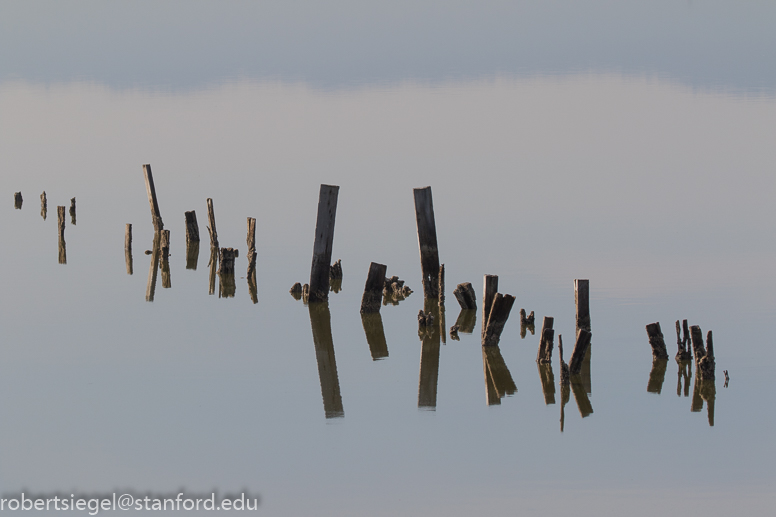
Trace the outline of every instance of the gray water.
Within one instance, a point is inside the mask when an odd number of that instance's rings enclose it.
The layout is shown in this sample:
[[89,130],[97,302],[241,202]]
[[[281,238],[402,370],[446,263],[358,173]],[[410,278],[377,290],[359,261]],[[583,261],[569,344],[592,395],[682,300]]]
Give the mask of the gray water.
[[[673,74],[674,60],[654,58],[654,69],[633,57],[621,68],[599,51],[561,71],[542,53],[531,68],[458,64],[460,73],[428,76],[401,68],[380,67],[389,77],[373,77],[354,64],[352,74],[336,73],[337,25],[321,20],[320,71],[332,65],[325,78],[316,78],[311,65],[289,59],[302,73],[245,63],[246,72],[207,54],[200,56],[203,77],[189,80],[180,67],[194,53],[182,43],[162,45],[178,80],[165,81],[140,67],[126,78],[98,65],[99,44],[77,52],[85,67],[72,77],[40,59],[29,40],[18,48],[40,67],[6,67],[0,83],[0,179],[3,289],[0,298],[4,359],[0,364],[0,485],[4,494],[31,492],[237,492],[245,490],[261,495],[260,513],[270,515],[469,515],[487,512],[523,515],[641,515],[690,513],[766,515],[774,502],[774,413],[770,395],[776,247],[773,203],[776,123],[774,82],[760,65],[757,27],[774,20],[771,8],[748,6],[734,32],[742,48],[756,47],[747,75],[724,60],[714,76]],[[455,323],[459,310],[451,291],[457,283],[472,282],[480,302],[483,274],[499,275],[499,291],[517,297],[498,349],[518,391],[501,399],[488,392],[480,343],[480,311],[474,330],[434,348],[420,342],[416,317],[423,300],[412,188],[432,186],[441,263],[446,265],[446,328]],[[644,325],[659,320],[673,358],[673,321],[684,318],[714,333],[717,370],[714,410],[692,411],[695,374],[677,387],[678,365],[670,358],[659,394],[646,391],[653,363]],[[341,292],[330,294],[331,349],[316,348],[311,322],[326,317],[287,294],[293,282],[308,282],[319,187],[321,183],[340,185],[333,253],[345,269]],[[592,335],[589,384],[562,403],[558,357],[553,356],[554,398],[546,396],[535,360],[542,316],[552,316],[569,355],[574,342],[574,278],[590,278]],[[387,354],[375,361],[358,309],[370,261],[384,264],[416,292],[381,311]],[[162,216],[171,234],[169,289],[159,276],[152,303],[146,300],[153,233],[142,170],[144,163],[152,164]],[[239,248],[234,298],[210,294],[205,199],[214,200],[220,244]],[[724,20],[725,7],[701,5],[646,21],[642,30],[690,22],[711,40],[698,55],[712,62],[722,41],[711,20]],[[246,217],[257,218],[257,304],[253,301],[246,274]],[[196,209],[202,238],[196,269],[187,269],[183,212]],[[55,206],[68,204],[77,198],[76,225],[66,215],[66,264],[59,264]],[[133,275],[128,275],[123,246],[125,223],[134,224]],[[520,307],[537,314],[537,333],[520,337]],[[400,23],[414,36],[431,26],[427,16]],[[130,62],[153,62],[164,68],[159,54],[145,49]],[[124,40],[119,32],[105,41],[106,57]],[[219,17],[212,34],[236,37]],[[39,194],[47,191],[48,217],[41,217]],[[485,10],[479,14],[500,27],[504,18]],[[90,10],[130,32],[132,24]],[[46,15],[24,12],[30,28]],[[183,35],[195,33],[196,23],[182,20]],[[24,195],[22,210],[14,209],[13,192]],[[84,44],[69,34],[61,47]],[[6,49],[4,63],[20,62]],[[595,7],[603,21],[612,11]]]

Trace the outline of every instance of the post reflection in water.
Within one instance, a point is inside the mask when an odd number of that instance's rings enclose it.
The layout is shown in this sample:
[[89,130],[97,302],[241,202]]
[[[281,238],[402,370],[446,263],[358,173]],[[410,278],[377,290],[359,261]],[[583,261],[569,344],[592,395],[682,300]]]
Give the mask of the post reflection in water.
[[308,306],[315,349],[324,408],[326,418],[333,418],[344,417],[344,413],[338,378],[331,326],[331,318],[328,301],[321,302],[310,302]]
[[254,304],[258,304],[257,280],[255,267],[248,275],[247,282],[248,282],[249,292],[251,299]]
[[186,269],[192,270],[196,270],[198,264],[199,250],[200,242],[193,240],[187,240],[186,249]]
[[127,248],[126,250],[125,248],[125,254],[126,270],[128,275],[133,275],[133,259],[132,252],[131,248]]
[[219,283],[219,298],[230,298],[235,296],[236,290],[236,281],[234,273],[218,273]]
[[575,375],[571,377],[571,389],[574,395],[580,415],[584,418],[593,413],[593,407],[587,395],[588,393],[585,384],[583,376],[581,375]]
[[361,318],[367,342],[369,346],[372,359],[376,361],[385,358],[389,356],[381,315],[378,311],[377,313],[362,313]]
[[218,265],[219,251],[217,247],[211,247],[210,258],[208,263],[209,269],[209,288],[208,295],[215,295],[216,276]]
[[501,403],[501,398],[513,394],[517,392],[517,388],[501,354],[498,345],[490,345],[488,346],[482,346],[483,364],[484,374],[486,389],[486,397],[487,405],[496,405]]
[[707,414],[709,426],[714,426],[715,403],[716,393],[715,379],[705,380],[701,379],[696,370],[691,408],[691,412],[698,412],[702,411],[705,400],[707,407]]
[[474,330],[476,323],[476,316],[477,312],[476,309],[462,309],[459,314],[456,321],[455,325],[459,326],[458,332],[472,334]]
[[661,358],[653,357],[652,368],[650,372],[647,388],[647,392],[660,394],[662,392],[662,388],[665,378],[665,376],[668,360],[667,358]]
[[537,363],[542,388],[546,405],[555,404],[555,379],[551,363],[547,363],[543,364]]
[[563,432],[564,431],[565,417],[565,405],[569,402],[570,398],[570,385],[567,383],[561,383],[561,389],[560,387],[561,397],[561,402],[560,425],[560,431]]
[[422,327],[420,334],[422,344],[421,349],[419,381],[418,400],[418,407],[422,409],[435,410],[437,398],[437,390],[441,341],[439,327],[436,323],[439,318],[439,308],[436,299],[425,299],[425,312],[430,312],[434,318],[434,324],[426,327]]
[[154,302],[155,291],[159,266],[160,252],[160,244],[161,236],[159,232],[155,232],[153,241],[150,265],[149,270],[149,274],[146,293],[146,301],[150,302]]
[[58,244],[58,263],[66,265],[67,264],[66,249],[66,243],[64,239],[60,238]]
[[[685,398],[689,396],[689,390],[690,380],[692,376],[691,364],[691,360],[686,360],[682,361],[677,361],[678,366],[677,379],[677,396],[681,397],[683,390]],[[684,380],[684,388],[682,391],[683,382]]]

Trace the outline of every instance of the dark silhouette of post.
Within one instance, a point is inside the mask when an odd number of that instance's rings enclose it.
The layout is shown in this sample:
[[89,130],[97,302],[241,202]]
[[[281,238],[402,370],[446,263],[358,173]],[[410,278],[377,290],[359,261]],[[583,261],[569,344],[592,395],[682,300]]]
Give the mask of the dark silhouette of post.
[[476,298],[474,290],[470,282],[458,284],[453,293],[462,310],[476,310]]
[[198,265],[198,260],[200,248],[200,240],[189,240],[186,244],[186,269],[192,270],[196,270]]
[[72,198],[71,199],[71,203],[69,211],[69,213],[71,217],[71,224],[75,226],[76,224],[76,198],[74,197]]
[[380,312],[374,313],[361,313],[362,324],[365,332],[365,334],[372,358],[375,361],[382,359],[387,358],[389,354],[382,320]]
[[209,223],[207,227],[210,238],[210,242],[211,248],[215,248],[218,249],[219,247],[216,225],[213,203],[212,198],[207,198],[206,202],[207,206],[208,216],[208,223]]
[[439,272],[440,268],[431,187],[427,187],[413,189],[415,205],[418,238],[423,282],[424,298],[439,299]]
[[41,201],[41,215],[44,221],[46,220],[47,216],[47,198],[46,193],[47,192],[43,191],[40,197]]
[[315,302],[308,305],[313,336],[324,408],[326,418],[333,418],[344,417],[344,412],[339,383],[331,327],[331,317],[328,302]]
[[575,279],[574,284],[576,307],[576,324],[577,330],[582,329],[590,331],[591,329],[591,324],[589,306],[589,280],[585,279]]
[[199,242],[200,240],[199,229],[195,211],[194,210],[190,211],[186,211],[184,214],[185,218],[186,236],[186,242]]
[[246,240],[248,248],[247,258],[249,262],[247,270],[247,276],[249,277],[254,276],[254,285],[255,283],[255,271],[257,255],[256,248],[255,228],[256,224],[256,218],[247,217],[247,236]]
[[171,288],[171,276],[169,262],[170,232],[169,230],[162,230],[160,233],[160,259],[161,261],[160,266],[162,273],[162,288]]
[[23,202],[22,192],[16,192],[14,195],[14,203],[15,209],[17,209],[21,210]]
[[153,241],[152,250],[146,294],[146,301],[150,302],[154,302],[155,291],[160,259],[160,250],[161,232],[155,232]]
[[65,218],[65,206],[57,206],[58,224],[58,233],[59,237],[58,242],[58,260],[59,264],[66,264],[66,244],[64,236],[65,226],[66,223]]
[[657,359],[667,359],[668,357],[667,349],[665,344],[664,337],[659,322],[646,325],[646,331],[648,335],[649,343],[652,349],[653,357]]
[[153,177],[150,164],[145,164],[143,167],[147,192],[151,213],[153,226],[155,231],[158,232],[162,231],[164,227],[158,204]]
[[324,301],[328,300],[330,272],[336,214],[339,186],[321,184],[320,188],[313,254],[309,287],[309,302]]
[[219,248],[217,247],[211,247],[209,263],[208,262],[209,270],[209,286],[208,295],[215,295],[216,277],[218,268]]
[[494,298],[498,290],[498,275],[486,275],[485,274],[483,284],[482,322],[482,340],[484,345],[485,335],[488,319]]
[[582,364],[590,344],[592,333],[583,329],[577,331],[577,337],[575,345],[569,364],[570,375],[572,376],[579,375],[582,368]]
[[554,331],[553,327],[554,321],[554,317],[544,316],[543,321],[542,330],[540,336],[540,344],[538,349],[536,362],[542,364],[550,364],[551,362],[554,343]]
[[385,283],[387,266],[385,265],[372,262],[370,265],[362,298],[360,311],[362,314],[373,313],[379,313],[382,303],[383,288]]
[[133,273],[132,241],[132,224],[127,223],[125,229],[125,259],[127,271],[127,274],[132,275]]
[[515,297],[508,294],[504,295],[497,293],[494,297],[488,319],[482,344],[486,346],[491,346],[498,345],[502,331],[508,318],[515,300]]

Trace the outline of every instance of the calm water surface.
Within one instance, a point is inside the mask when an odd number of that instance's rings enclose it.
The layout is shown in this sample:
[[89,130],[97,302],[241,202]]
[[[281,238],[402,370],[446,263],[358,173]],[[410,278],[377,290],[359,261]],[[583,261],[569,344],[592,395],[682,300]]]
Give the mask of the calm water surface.
[[[60,54],[40,54],[62,27],[29,22],[43,37],[19,36],[19,53],[0,53],[0,207],[3,355],[0,370],[0,484],[4,492],[120,492],[258,492],[265,515],[541,515],[768,514],[774,503],[776,415],[771,396],[775,276],[776,103],[767,55],[771,9],[673,8],[665,41],[642,55],[621,42],[664,26],[658,17],[627,8],[619,24],[602,22],[601,40],[565,30],[573,13],[557,17],[542,10],[484,10],[458,43],[494,38],[467,53],[439,50],[466,13],[432,28],[430,2],[419,11],[417,28],[375,12],[354,10],[340,38],[321,37],[320,62],[306,57],[307,40],[279,48],[279,60],[258,59],[260,70],[228,64],[251,62],[234,49],[259,44],[216,15],[213,46],[229,59],[206,53],[186,62],[186,51],[160,40],[161,54],[122,44],[122,31],[62,35]],[[423,303],[412,188],[432,186],[441,263],[446,265],[446,329],[460,316],[452,291],[457,283],[472,282],[480,302],[483,274],[499,275],[499,291],[517,296],[497,353],[482,354],[479,310],[474,328],[440,344],[419,339],[416,316]],[[573,279],[590,278],[592,339],[589,375],[564,398],[556,352],[551,373],[535,365],[541,317],[553,316],[569,357],[575,332]],[[319,188],[321,183],[340,185],[333,258],[342,260],[344,280],[326,308],[306,306],[287,293],[293,282],[308,282]],[[717,368],[714,403],[693,396],[695,377],[684,378],[674,360],[673,321],[684,318],[714,333]],[[381,308],[382,335],[359,316],[361,293],[371,261],[382,263],[415,291],[407,300]],[[233,298],[211,294],[205,199],[214,200],[220,244],[240,248]],[[159,272],[151,303],[147,300],[153,232],[142,172],[144,163],[152,164],[162,217],[171,234],[169,274]],[[544,20],[558,38],[534,59],[487,50],[508,34],[499,20]],[[670,356],[662,384],[654,375],[645,324],[662,324]],[[258,256],[255,299],[246,276],[246,217],[256,217]],[[186,252],[183,213],[196,209],[203,238],[194,268]],[[56,207],[77,199],[76,225],[66,215],[66,264],[59,264]],[[372,35],[358,60],[342,58],[358,28]],[[393,23],[404,27],[414,60],[390,46]],[[126,222],[134,226],[132,274],[127,273],[123,246]],[[537,313],[537,332],[520,336],[519,308]],[[743,22],[722,42],[710,28],[740,15]],[[178,27],[185,43],[199,25],[187,18]],[[702,44],[698,56],[680,42],[693,34]],[[46,190],[49,210],[42,218],[39,195]],[[14,208],[13,193],[24,197],[21,209]],[[130,14],[120,26],[133,34]],[[326,17],[316,31],[337,25]]]

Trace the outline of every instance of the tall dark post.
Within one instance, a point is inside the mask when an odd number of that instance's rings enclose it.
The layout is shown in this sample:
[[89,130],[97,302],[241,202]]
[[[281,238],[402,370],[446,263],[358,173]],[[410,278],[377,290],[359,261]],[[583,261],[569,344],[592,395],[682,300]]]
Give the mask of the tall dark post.
[[542,330],[540,336],[540,345],[538,350],[536,362],[542,364],[551,364],[552,353],[554,344],[554,331],[553,327],[554,321],[554,317],[544,316],[543,321]]
[[249,217],[247,219],[247,238],[246,238],[248,249],[247,257],[249,262],[247,272],[249,279],[252,275],[254,278],[254,285],[255,283],[255,271],[257,255],[256,248],[256,240],[255,235],[256,219]]
[[155,232],[154,235],[151,260],[149,268],[149,274],[146,293],[146,301],[150,302],[154,302],[155,291],[160,259],[160,250],[161,232]]
[[71,217],[71,221],[72,225],[76,226],[76,198],[74,197],[72,198],[71,199],[71,203],[69,211],[69,213]]
[[431,187],[430,186],[423,188],[414,188],[414,194],[418,239],[423,280],[424,298],[439,299],[439,288],[438,277],[440,268]]
[[582,329],[589,331],[591,330],[591,325],[589,307],[589,280],[585,279],[575,279],[574,284],[576,307],[576,322],[577,330]]
[[195,210],[191,211],[186,211],[184,214],[185,218],[186,232],[186,242],[199,242],[200,240],[199,229]]
[[483,292],[482,317],[482,339],[484,344],[485,335],[488,319],[494,298],[498,290],[498,275],[484,275]]
[[328,300],[330,271],[339,186],[321,184],[320,188],[317,219],[309,288],[309,302],[324,301]]
[[143,167],[148,198],[151,211],[153,225],[156,232],[163,231],[164,227],[159,208],[150,164],[145,164]]
[[22,193],[17,191],[14,195],[14,203],[15,209],[20,209],[22,208],[23,200]]
[[127,272],[127,274],[132,275],[133,273],[132,243],[132,224],[128,223],[127,222],[125,230],[125,257]]
[[575,345],[569,364],[570,376],[578,375],[581,372],[583,360],[590,344],[592,335],[588,330],[580,329],[577,334],[577,337]]

